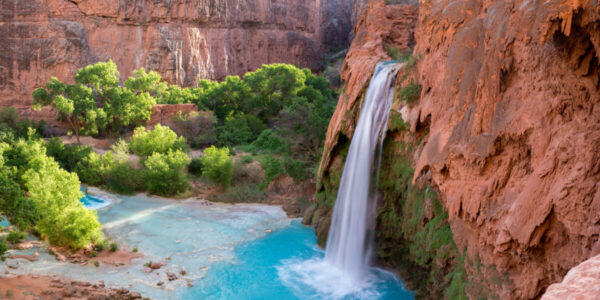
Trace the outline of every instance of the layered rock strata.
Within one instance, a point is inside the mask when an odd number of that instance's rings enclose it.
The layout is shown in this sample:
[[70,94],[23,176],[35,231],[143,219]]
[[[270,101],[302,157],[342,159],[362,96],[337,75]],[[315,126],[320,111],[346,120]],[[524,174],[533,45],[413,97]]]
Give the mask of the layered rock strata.
[[52,75],[66,81],[71,81],[77,69],[89,64],[110,59],[116,62],[123,78],[130,76],[133,70],[142,67],[157,71],[169,82],[186,86],[195,85],[199,78],[222,79],[228,75],[241,75],[266,63],[285,62],[317,70],[321,67],[321,56],[330,47],[343,47],[347,44],[352,25],[353,12],[360,6],[358,0],[275,0],[271,1],[257,0],[166,0],[154,1],[114,0],[104,1],[82,0],[5,0],[0,3],[0,106],[16,106],[27,116],[44,117],[52,113],[36,114],[26,108],[31,103],[33,90],[46,83]]

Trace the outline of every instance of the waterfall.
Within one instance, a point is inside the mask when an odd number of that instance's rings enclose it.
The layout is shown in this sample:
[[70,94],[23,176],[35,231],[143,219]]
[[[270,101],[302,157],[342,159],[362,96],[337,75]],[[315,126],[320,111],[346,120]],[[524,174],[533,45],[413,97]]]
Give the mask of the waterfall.
[[379,63],[371,80],[351,142],[340,183],[327,242],[325,260],[339,269],[354,280],[361,280],[368,270],[372,240],[372,234],[368,234],[369,225],[374,217],[371,213],[372,209],[369,204],[372,176],[374,171],[373,167],[376,149],[384,139],[393,98],[393,90],[392,83],[399,68],[399,64],[387,63]]
[[[374,234],[374,207],[373,190],[377,189],[374,184],[380,162],[381,148],[384,139],[393,98],[392,82],[401,64],[387,63],[379,63],[376,68],[363,103],[359,119],[352,138],[341,180],[335,205],[324,257],[317,257],[307,260],[299,260],[291,259],[278,268],[278,276],[284,284],[294,290],[298,298],[325,299],[377,299],[381,297],[380,290],[385,290],[385,278],[394,278],[393,274],[369,266],[372,242]],[[394,299],[413,299],[412,294],[408,297],[398,294]],[[306,297],[307,293],[318,296]],[[376,152],[380,158],[375,162]]]

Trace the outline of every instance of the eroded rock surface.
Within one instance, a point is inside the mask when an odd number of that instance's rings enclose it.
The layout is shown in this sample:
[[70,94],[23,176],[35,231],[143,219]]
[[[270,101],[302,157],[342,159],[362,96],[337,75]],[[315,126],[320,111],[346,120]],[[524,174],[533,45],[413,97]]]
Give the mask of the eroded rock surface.
[[[477,265],[482,288],[504,299],[527,299],[540,297],[550,284],[561,281],[569,269],[600,252],[600,77],[600,4],[596,1],[420,1],[414,56],[419,58],[415,74],[422,89],[420,99],[402,112],[412,131],[426,133],[419,150],[415,152],[415,184],[425,176],[439,192],[442,204],[448,212],[454,240],[460,250],[466,250],[466,272],[473,274]],[[368,14],[358,22],[356,38],[348,55],[342,75],[346,82],[346,95],[342,96],[329,129],[320,174],[326,174],[335,162],[336,148],[341,135],[351,136],[358,109],[357,105],[376,62],[386,57],[380,46],[394,31],[383,28],[393,21],[375,17],[370,23]],[[373,16],[387,16],[397,8],[383,5],[380,1],[366,6]]]
[[580,299],[585,300],[599,299],[600,295],[600,256],[595,256],[578,265],[569,271],[561,283],[556,283],[551,285],[541,299],[546,300]]
[[183,85],[194,85],[200,78],[221,79],[228,75],[239,75],[258,68],[264,63],[285,62],[316,70],[321,67],[321,54],[331,46],[342,47],[348,43],[353,14],[360,6],[362,0],[329,0],[317,1],[295,0],[196,0],[152,1],[114,0],[104,1],[82,0],[5,0],[0,3],[0,106],[15,106],[27,117],[53,119],[53,112],[35,113],[29,109],[34,89],[46,83],[52,75],[66,81],[71,81],[77,69],[89,64],[110,59],[115,61],[124,79],[139,67],[158,71],[167,81]]

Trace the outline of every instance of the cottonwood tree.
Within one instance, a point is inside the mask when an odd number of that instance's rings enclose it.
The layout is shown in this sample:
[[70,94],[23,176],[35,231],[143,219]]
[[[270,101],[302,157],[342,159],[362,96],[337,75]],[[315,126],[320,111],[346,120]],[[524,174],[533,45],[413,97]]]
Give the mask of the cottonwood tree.
[[45,88],[39,88],[34,91],[34,108],[38,109],[44,106],[52,105],[56,108],[60,119],[68,122],[77,139],[78,143],[80,134],[97,134],[110,132],[114,135],[118,134],[125,127],[138,124],[150,118],[152,106],[156,103],[154,96],[159,94],[163,88],[160,82],[160,76],[155,72],[146,73],[144,69],[134,71],[134,77],[130,77],[126,82],[125,86],[119,86],[119,72],[115,63],[110,60],[106,62],[100,62],[80,69],[75,76],[75,84],[66,84],[54,77],[46,84]]

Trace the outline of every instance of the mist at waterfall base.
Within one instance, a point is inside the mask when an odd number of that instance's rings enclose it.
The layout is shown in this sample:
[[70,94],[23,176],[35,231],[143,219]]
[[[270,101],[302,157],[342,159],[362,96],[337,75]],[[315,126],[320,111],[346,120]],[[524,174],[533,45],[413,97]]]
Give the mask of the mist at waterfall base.
[[379,298],[402,299],[414,299],[413,294],[402,289],[395,290],[394,295],[386,294],[381,285],[394,277],[381,270],[369,267],[374,233],[375,207],[370,202],[372,176],[377,174],[379,161],[376,157],[376,150],[381,148],[384,139],[393,98],[393,90],[392,83],[400,65],[392,63],[379,63],[376,68],[368,89],[346,159],[332,218],[324,258],[316,258],[287,265],[279,270],[281,279],[300,292],[307,285],[330,298],[339,299],[374,299]]

